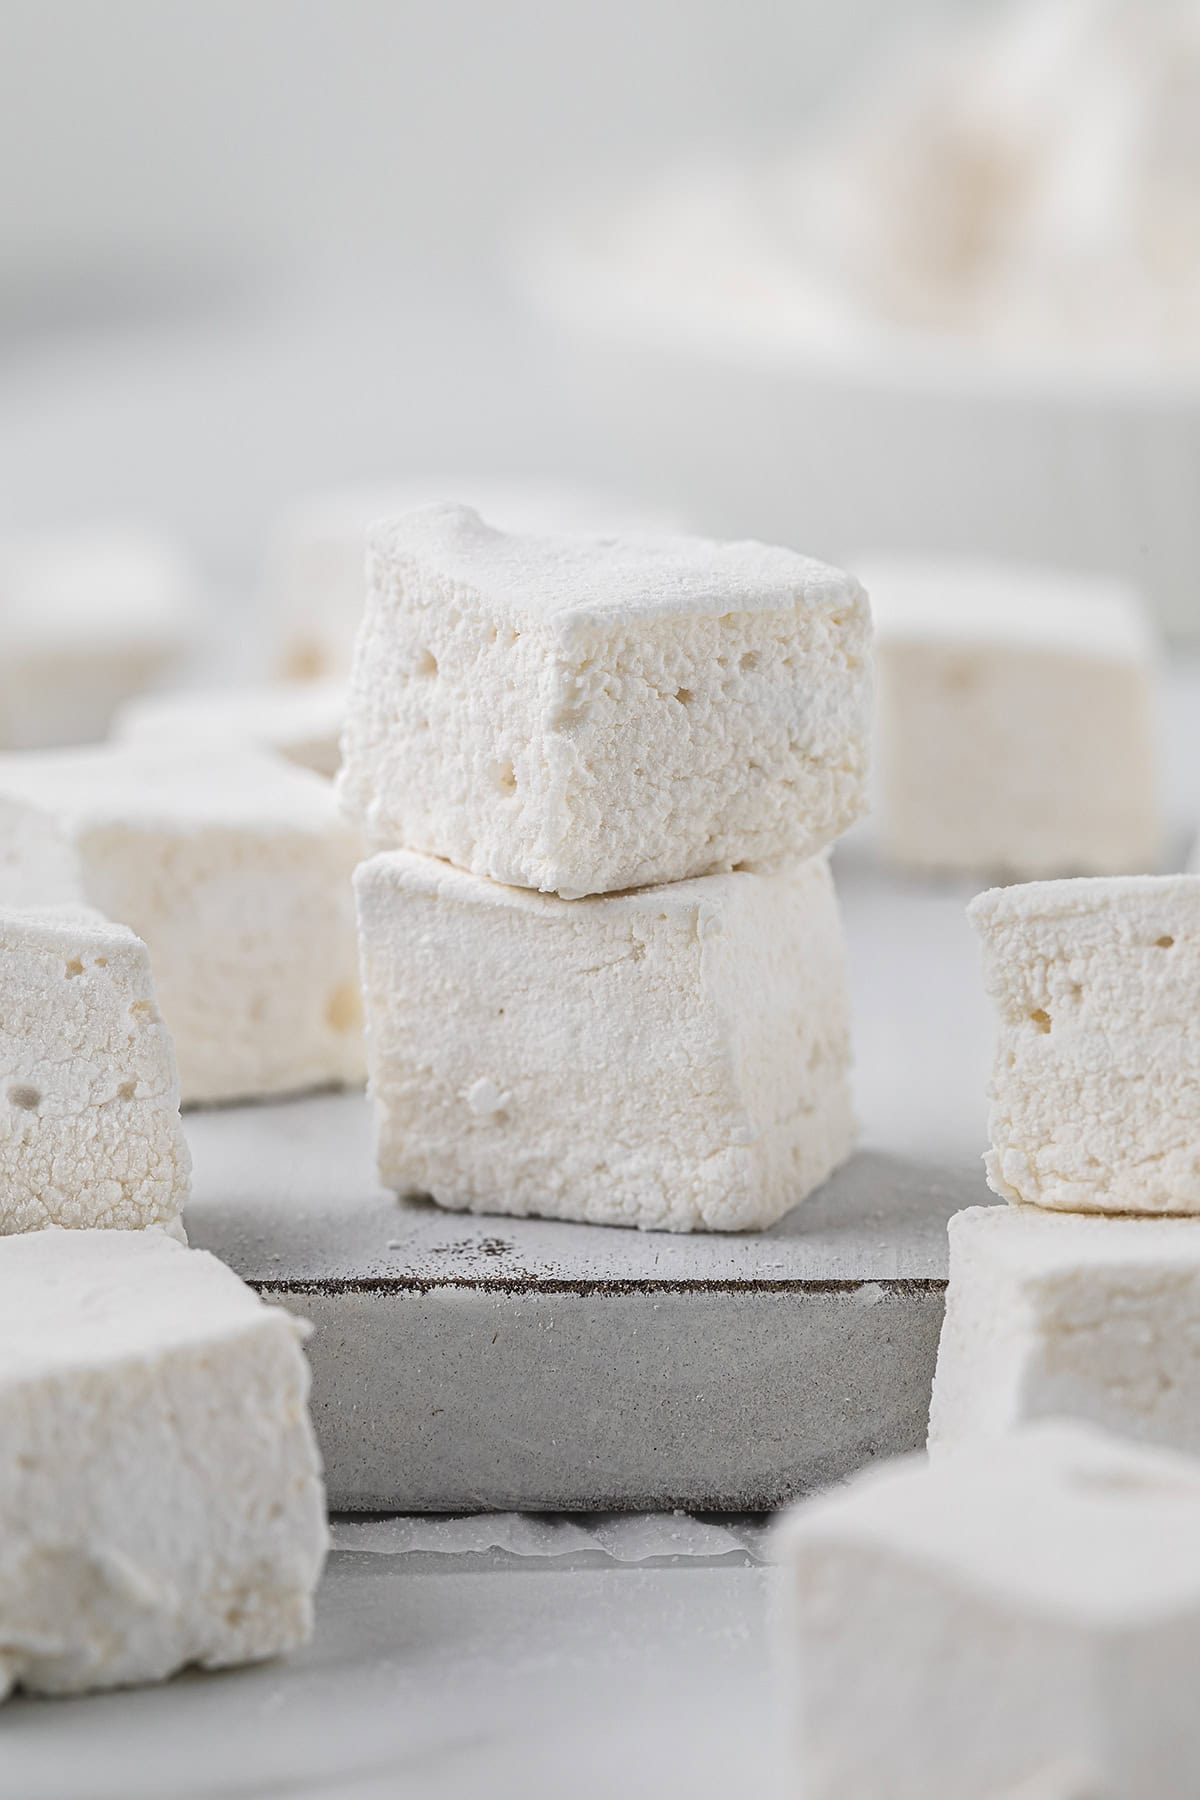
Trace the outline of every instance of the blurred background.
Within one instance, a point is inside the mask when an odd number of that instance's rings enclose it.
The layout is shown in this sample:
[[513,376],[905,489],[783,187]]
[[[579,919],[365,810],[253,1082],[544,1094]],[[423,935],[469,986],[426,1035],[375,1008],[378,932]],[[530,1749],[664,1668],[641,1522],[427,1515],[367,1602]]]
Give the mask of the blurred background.
[[[419,3],[415,0],[3,0],[5,54],[0,65],[0,527],[44,527],[121,516],[170,529],[226,598],[251,590],[273,509],[307,490],[409,474],[548,474],[594,482],[716,532],[751,530],[836,556],[873,548],[1012,552],[1144,576],[1181,630],[1200,620],[1183,567],[1198,543],[1196,385],[1183,356],[1159,357],[1158,324],[1111,276],[1131,237],[1163,239],[1175,293],[1172,352],[1200,343],[1189,284],[1200,249],[1196,59],[1183,55],[1197,8],[1163,0],[1060,0],[1000,9],[999,34],[962,78],[935,70],[923,112],[904,71],[962,26],[992,30],[984,0],[842,0],[841,5],[598,0]],[[922,308],[890,275],[914,262],[978,258],[994,242],[1030,279],[988,288],[1005,317],[1030,314],[1015,363],[986,309],[962,341],[962,291]],[[1051,199],[1031,223],[1012,196],[1030,170],[1080,225],[1073,268],[1048,273],[1052,331],[1039,308],[1039,259],[1065,246]],[[1108,293],[1109,318],[1080,317],[1079,284]],[[1083,368],[1059,368],[1083,337],[1097,353]],[[915,221],[908,243],[887,237],[897,215]]]
[[520,258],[532,234],[574,224],[601,197],[643,183],[683,150],[768,143],[786,136],[896,19],[879,0],[848,0],[839,8],[632,0],[574,3],[376,0],[3,0],[5,52],[0,68],[0,381],[0,505],[12,525],[48,525],[115,512],[155,517],[185,536],[214,578],[239,584],[253,575],[266,513],[299,490],[417,470],[481,469],[619,477],[622,459],[594,431],[523,285]]

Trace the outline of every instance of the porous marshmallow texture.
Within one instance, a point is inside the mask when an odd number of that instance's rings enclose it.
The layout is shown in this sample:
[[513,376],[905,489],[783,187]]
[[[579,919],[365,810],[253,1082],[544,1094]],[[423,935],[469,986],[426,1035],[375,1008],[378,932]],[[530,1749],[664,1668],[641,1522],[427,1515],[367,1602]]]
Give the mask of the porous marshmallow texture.
[[950,1278],[930,1416],[930,1451],[1001,1434],[1033,1420],[1060,1415],[1083,1419],[1125,1436],[1200,1456],[1200,1358],[1197,1354],[1197,1322],[1200,1318],[1200,1220],[1116,1218],[1055,1214],[1028,1207],[978,1207],[962,1212],[949,1221]]
[[0,1240],[0,1621],[0,1698],[16,1687],[59,1694],[158,1680],[191,1663],[213,1668],[270,1657],[302,1643],[311,1633],[313,1596],[328,1542],[320,1462],[307,1412],[308,1370],[300,1344],[304,1328],[281,1309],[266,1305],[212,1255],[186,1249],[160,1232],[49,1231]]
[[869,591],[876,628],[878,759],[882,843],[892,859],[913,869],[982,872],[1014,879],[1148,871],[1155,865],[1160,837],[1154,739],[1155,645],[1137,596],[1111,581],[1018,567],[945,564],[870,564],[856,564]]
[[351,682],[340,785],[344,806],[374,849],[409,848],[440,856],[481,876],[572,897],[680,880],[747,861],[811,855],[846,829],[864,811],[869,697],[869,614],[855,580],[788,550],[687,538],[520,537],[494,530],[467,508],[446,506],[413,512],[374,531],[369,562],[369,597]]
[[931,1463],[925,1457],[899,1458],[793,1510],[779,1532],[779,1641],[796,1764],[796,1789],[808,1800],[993,1800],[1016,1793],[1129,1800],[1191,1800],[1200,1770],[1200,1721],[1191,1674],[1200,1651],[1200,1463],[1126,1443],[1086,1427],[1062,1423],[1036,1427]]
[[116,706],[159,680],[186,650],[193,631],[191,580],[174,548],[143,532],[110,530],[69,533],[58,537],[19,539],[0,544],[0,748],[30,748],[86,742],[103,737]]
[[176,747],[185,744],[258,747],[279,754],[287,760],[331,778],[338,770],[345,701],[344,686],[339,680],[300,683],[282,682],[254,687],[195,690],[140,697],[123,707],[113,723],[112,736],[121,741],[151,741]]
[[134,1229],[155,1224],[181,1236],[180,1211],[189,1189],[190,1161],[179,1118],[179,1089],[172,1044],[160,1017],[147,949],[128,929],[81,909],[59,908],[40,913],[0,910],[0,1235],[52,1226]]
[[982,941],[986,984],[998,1017],[986,1164],[990,1187],[1010,1201],[1075,1212],[1176,1214],[1200,1211],[1200,875],[1082,879],[993,889],[973,900],[968,913]]
[[0,904],[35,905],[64,901],[86,904],[133,929],[148,947],[163,1017],[173,1037],[184,1103],[234,1100],[360,1080],[364,1072],[351,879],[360,845],[340,815],[330,783],[266,753],[196,744],[174,748],[148,743],[0,758]]
[[545,1216],[673,1230],[736,1230],[768,1226],[823,1181],[851,1149],[848,1012],[838,911],[825,858],[573,902],[498,885],[412,853],[381,853],[356,872],[371,1087],[378,1115],[380,1173],[385,1185],[461,1210]]

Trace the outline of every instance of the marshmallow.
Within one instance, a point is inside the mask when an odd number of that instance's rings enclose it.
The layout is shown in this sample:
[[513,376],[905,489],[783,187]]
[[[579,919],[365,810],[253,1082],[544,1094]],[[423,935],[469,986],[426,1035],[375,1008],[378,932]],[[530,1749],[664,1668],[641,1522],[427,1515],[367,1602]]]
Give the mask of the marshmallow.
[[360,1080],[364,1071],[350,875],[360,850],[354,834],[339,817],[330,784],[262,752],[199,745],[174,749],[146,744],[0,758],[0,904],[84,903],[129,926],[148,946],[163,1015],[174,1040],[184,1103],[231,1100]]
[[930,1450],[1001,1434],[1034,1419],[1057,1415],[1077,1417],[1129,1437],[1200,1455],[1200,1372],[1192,1352],[1200,1318],[1200,1220],[1111,1218],[1053,1214],[1026,1207],[976,1207],[950,1220],[950,1278],[930,1416]]
[[799,1784],[807,1800],[994,1800],[1010,1792],[1191,1800],[1200,1770],[1200,1727],[1191,1678],[1200,1647],[1200,1463],[1126,1444],[1086,1427],[1043,1425],[929,1464],[924,1457],[902,1458],[793,1510],[779,1532],[782,1649]]
[[298,1320],[262,1302],[213,1256],[184,1248],[161,1233],[46,1230],[0,1241],[0,1699],[15,1687],[60,1694],[161,1679],[190,1663],[212,1668],[269,1657],[306,1641],[327,1539],[319,1458],[306,1408],[309,1381]]
[[739,872],[573,903],[495,884],[415,854],[379,854],[355,874],[372,1090],[378,1117],[380,1178],[402,1193],[427,1193],[449,1209],[555,1217],[674,1230],[738,1230],[767,1226],[815,1189],[846,1156],[852,1144],[847,1007],[840,928],[831,878],[823,857],[765,872]]
[[1000,1020],[991,1090],[988,1184],[1005,1199],[1071,1212],[1200,1213],[1200,895],[1200,876],[1077,879],[991,890],[973,900],[968,913],[983,942],[985,980]]
[[114,709],[128,697],[153,684],[186,649],[191,629],[189,580],[172,549],[134,533],[77,533],[57,539],[31,540],[0,547],[0,746],[24,749],[103,738]]
[[1110,581],[1015,567],[868,563],[860,571],[870,593],[876,633],[881,824],[886,852],[899,863],[917,869],[997,873],[1015,878],[1093,873],[1142,872],[1155,863],[1160,833],[1154,758],[1154,641],[1136,596]]
[[787,550],[684,538],[617,540],[517,537],[494,530],[468,509],[443,506],[409,514],[374,533],[369,600],[351,684],[339,785],[345,807],[374,849],[409,848],[439,855],[474,873],[571,897],[685,879],[752,860],[809,856],[853,824],[865,807],[870,624],[865,598],[854,579]]
[[179,1214],[189,1189],[190,1160],[179,1119],[179,1089],[171,1041],[160,1019],[147,949],[126,927],[109,923],[98,914],[64,908],[41,913],[0,910],[0,1235],[47,1226],[136,1228],[157,1224],[182,1237]]
[[325,494],[296,504],[277,522],[269,548],[265,585],[277,672],[290,680],[347,676],[351,666],[355,639],[365,607],[367,531],[376,521],[454,497],[467,500],[504,529],[520,532],[565,531],[633,531],[662,529],[663,521],[623,500],[558,485],[512,482],[458,476],[450,478],[402,481]]
[[119,741],[152,741],[175,746],[192,744],[248,745],[275,752],[289,761],[331,778],[338,770],[345,696],[343,683],[334,680],[307,683],[279,683],[256,687],[187,691],[139,698],[125,705],[114,720],[112,736]]

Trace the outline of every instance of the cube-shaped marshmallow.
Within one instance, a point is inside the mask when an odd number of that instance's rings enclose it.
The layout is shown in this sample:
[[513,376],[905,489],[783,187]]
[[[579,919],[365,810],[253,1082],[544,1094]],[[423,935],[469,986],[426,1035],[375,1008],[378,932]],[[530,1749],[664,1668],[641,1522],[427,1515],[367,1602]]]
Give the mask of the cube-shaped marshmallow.
[[160,743],[176,748],[187,745],[250,746],[270,751],[330,779],[338,771],[345,702],[344,684],[331,681],[281,682],[260,686],[194,690],[140,697],[123,706],[113,722],[112,736],[119,741]]
[[572,902],[494,883],[402,851],[378,855],[356,873],[371,1086],[378,1114],[380,1174],[386,1185],[462,1210],[556,1217],[673,1230],[738,1230],[769,1225],[825,1179],[851,1149],[848,1009],[837,906],[825,858]]
[[351,669],[355,639],[365,609],[367,531],[376,521],[436,502],[464,500],[504,529],[522,532],[563,531],[611,532],[663,529],[663,520],[622,499],[556,483],[510,481],[459,475],[451,477],[403,480],[315,496],[293,505],[275,525],[268,551],[265,586],[276,671],[286,679],[345,678]]
[[0,909],[0,1235],[52,1225],[133,1229],[156,1224],[181,1237],[180,1210],[189,1190],[190,1160],[179,1117],[179,1089],[172,1043],[159,1015],[147,948],[131,931],[84,909],[62,907],[35,913]]
[[213,1256],[183,1247],[161,1232],[50,1231],[0,1239],[0,1684],[0,1699],[15,1687],[58,1694],[160,1679],[191,1663],[213,1668],[272,1656],[306,1640],[327,1540],[320,1462],[306,1408],[309,1380],[298,1320],[261,1300]]
[[982,940],[986,984],[999,1018],[991,1090],[988,1184],[1008,1200],[1068,1211],[1164,1214],[1200,1211],[1200,875],[1085,878],[991,890],[973,900],[968,913]]
[[174,749],[148,743],[0,758],[0,904],[41,905],[51,901],[85,903],[134,930],[148,946],[162,1013],[174,1041],[184,1103],[239,1099],[359,1080],[364,1073],[351,878],[360,847],[340,815],[330,783],[264,752],[195,745]]
[[75,532],[56,538],[17,540],[0,546],[0,748],[28,748],[85,742],[103,737],[116,706],[160,679],[186,648],[193,631],[191,581],[174,549],[151,536],[131,531]]
[[1128,1437],[1200,1455],[1200,1366],[1194,1353],[1200,1336],[1200,1220],[1113,1218],[1049,1213],[1032,1207],[969,1208],[949,1221],[950,1278],[930,1416],[930,1451],[978,1438],[996,1436],[1033,1420],[1059,1415],[1080,1418]]
[[1140,872],[1154,867],[1160,833],[1155,771],[1153,634],[1136,596],[1112,581],[1016,567],[868,563],[860,568],[875,614],[881,823],[885,849],[894,860],[916,869],[994,873],[1014,879],[1075,874]]
[[851,825],[864,808],[870,627],[865,597],[855,580],[788,550],[687,538],[520,537],[493,530],[469,509],[447,506],[410,513],[373,533],[368,604],[351,683],[340,786],[346,808],[373,848],[419,849],[496,880],[574,897],[684,879],[754,860],[809,856]]
[[1084,1426],[1045,1425],[929,1463],[924,1457],[899,1458],[793,1510],[779,1532],[780,1649],[796,1762],[795,1790],[809,1800],[999,1800],[1003,1796],[1191,1800],[1200,1779],[1200,1725],[1192,1674],[1200,1651],[1200,1463],[1131,1445]]

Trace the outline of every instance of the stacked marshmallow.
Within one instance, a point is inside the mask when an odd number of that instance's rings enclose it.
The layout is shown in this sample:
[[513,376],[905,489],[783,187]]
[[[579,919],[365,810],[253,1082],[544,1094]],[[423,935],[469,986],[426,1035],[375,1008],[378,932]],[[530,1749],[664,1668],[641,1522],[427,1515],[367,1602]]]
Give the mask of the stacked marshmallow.
[[[180,1022],[188,1021],[185,985],[210,997],[210,1029],[183,1028],[189,1056],[207,1042],[211,1068],[230,1081],[221,1050],[242,1035],[219,1015],[224,994],[251,1026],[238,985],[257,946],[231,932],[256,840],[252,815],[222,864],[219,822],[155,814],[152,772],[144,769],[139,812],[118,778],[86,793],[87,751],[54,760],[1,758],[22,777],[0,786],[0,920],[0,1443],[0,1700],[17,1687],[56,1694],[161,1678],[190,1663],[213,1667],[270,1657],[307,1639],[327,1541],[320,1459],[306,1404],[309,1382],[302,1323],[264,1302],[212,1256],[186,1247],[182,1215],[190,1180],[174,1044],[158,1008],[161,988]],[[161,915],[148,934],[163,951],[156,985],[147,944],[122,922],[112,897],[124,880],[140,906]],[[307,837],[294,819],[290,844],[281,817],[276,846],[302,912],[315,906],[302,878]],[[260,1077],[268,1039],[251,1031],[243,1052]],[[178,944],[181,922],[203,918],[206,893],[212,928]],[[88,883],[105,889],[108,916],[84,903]],[[9,790],[28,778],[38,792],[19,804]],[[54,800],[55,776],[65,770],[70,794]],[[292,1001],[281,1028],[298,1032]]]
[[[128,928],[77,902],[0,906],[0,1442],[0,1701],[16,1687],[56,1694],[161,1678],[192,1662],[214,1667],[272,1656],[307,1639],[327,1540],[320,1459],[306,1405],[310,1374],[300,1345],[307,1327],[263,1301],[211,1255],[185,1247],[182,1215],[190,1178],[173,1044],[161,1017],[147,946]],[[36,877],[53,873],[54,832],[35,820],[26,827]]]
[[1000,1019],[990,1118],[989,1183],[1012,1207],[968,1209],[950,1222],[950,1285],[931,1413],[931,1448],[996,1434],[1047,1414],[1069,1414],[1142,1440],[1200,1453],[1200,1116],[1200,874],[1037,882],[982,894],[969,910],[984,944],[987,984]]
[[848,1013],[837,908],[824,850],[865,809],[870,614],[856,580],[787,550],[686,538],[541,536],[500,533],[465,506],[429,506],[376,527],[369,540],[367,609],[355,652],[339,788],[343,807],[374,853],[355,876],[370,1078],[379,1121],[381,1178],[398,1191],[428,1193],[443,1206],[683,1230],[765,1227],[818,1185],[850,1150]]
[[[272,1656],[306,1640],[327,1540],[319,1454],[306,1405],[309,1381],[301,1323],[264,1302],[212,1256],[186,1247],[182,1215],[191,1180],[170,1019],[194,1094],[323,1077],[347,1020],[327,1015],[357,1001],[353,935],[339,931],[339,895],[348,894],[349,834],[335,814],[327,784],[263,757],[192,763],[84,750],[0,759],[0,1443],[0,1700],[17,1687],[55,1694],[161,1678],[190,1663],[214,1667]],[[297,957],[299,981],[285,980],[287,955]]]
[[878,1792],[931,1800],[985,1800],[1003,1794],[1190,1796],[1196,1792],[1200,1737],[1187,1670],[1200,1650],[1200,1562],[1193,1555],[1200,1501],[1200,1031],[1200,875],[1045,881],[983,893],[971,907],[1000,1024],[993,1080],[987,1179],[1010,1206],[971,1208],[950,1221],[950,1279],[932,1403],[928,1458],[904,1459],[798,1508],[779,1539],[789,1628],[781,1637],[804,1793],[825,1800]]

